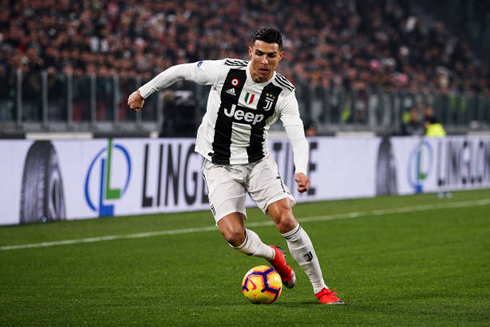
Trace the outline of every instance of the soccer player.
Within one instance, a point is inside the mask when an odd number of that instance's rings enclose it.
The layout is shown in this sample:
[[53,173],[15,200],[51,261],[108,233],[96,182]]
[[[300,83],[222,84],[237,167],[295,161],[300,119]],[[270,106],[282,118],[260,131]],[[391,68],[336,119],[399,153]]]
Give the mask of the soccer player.
[[250,61],[235,59],[214,60],[176,65],[164,71],[129,96],[128,104],[131,109],[138,111],[143,107],[144,100],[153,93],[162,90],[180,79],[184,79],[211,86],[206,111],[197,134],[196,151],[204,157],[203,174],[208,189],[210,206],[219,230],[230,245],[242,253],[266,259],[279,273],[286,287],[292,288],[296,281],[295,273],[287,263],[282,249],[264,244],[256,233],[243,225],[246,219],[245,200],[247,192],[262,211],[272,219],[286,240],[291,254],[308,276],[312,284],[316,296],[323,304],[344,304],[334,291],[325,286],[319,262],[309,236],[293,216],[292,206],[296,203],[288,188],[281,179],[276,163],[268,151],[268,129],[278,118],[282,121],[294,152],[295,176],[299,192],[306,192],[310,186],[310,179],[306,176],[308,159],[308,144],[305,137],[294,86],[283,76],[277,73],[276,69],[284,54],[281,34],[273,28],[261,28],[253,35],[249,49]]

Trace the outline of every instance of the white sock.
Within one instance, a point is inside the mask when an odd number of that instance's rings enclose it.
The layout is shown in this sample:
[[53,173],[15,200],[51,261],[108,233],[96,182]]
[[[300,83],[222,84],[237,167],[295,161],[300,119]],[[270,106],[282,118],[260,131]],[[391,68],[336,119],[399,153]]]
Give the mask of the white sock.
[[245,241],[239,246],[234,248],[243,253],[250,256],[254,256],[264,258],[269,261],[273,259],[275,255],[274,249],[267,245],[263,243],[258,235],[253,231],[245,228]]
[[324,282],[320,265],[311,241],[307,233],[303,230],[299,224],[294,229],[289,232],[282,234],[287,242],[289,250],[292,256],[306,273],[312,285],[315,294],[321,291],[325,287],[327,287]]

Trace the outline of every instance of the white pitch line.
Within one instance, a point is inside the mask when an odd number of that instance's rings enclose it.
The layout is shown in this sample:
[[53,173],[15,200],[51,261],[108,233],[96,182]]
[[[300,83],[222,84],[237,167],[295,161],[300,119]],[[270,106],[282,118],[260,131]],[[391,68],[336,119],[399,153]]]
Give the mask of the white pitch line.
[[[422,205],[390,209],[376,210],[361,212],[355,212],[339,214],[299,218],[298,221],[302,223],[307,222],[311,222],[336,220],[372,216],[378,216],[411,212],[426,211],[438,209],[444,209],[459,208],[475,206],[481,206],[490,204],[490,198],[483,200],[458,202],[443,204]],[[99,237],[78,239],[28,244],[5,246],[0,247],[1,251],[32,248],[37,248],[64,245],[87,243],[125,239],[130,239],[143,238],[157,236],[183,234],[212,231],[218,230],[215,226],[203,227],[173,230],[121,235],[114,235]],[[258,227],[275,225],[272,221],[266,221],[264,222],[248,223],[247,226],[252,227]]]

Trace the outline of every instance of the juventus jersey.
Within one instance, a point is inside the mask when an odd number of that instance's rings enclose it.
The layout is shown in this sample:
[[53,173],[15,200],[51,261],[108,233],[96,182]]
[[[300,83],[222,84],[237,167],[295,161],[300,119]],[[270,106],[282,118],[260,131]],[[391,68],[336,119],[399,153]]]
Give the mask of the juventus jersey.
[[[178,76],[202,84],[211,85],[206,112],[197,133],[196,150],[205,158],[215,163],[222,164],[243,164],[255,162],[263,158],[268,152],[268,131],[270,127],[277,119],[281,119],[285,127],[296,125],[302,128],[303,124],[300,118],[297,100],[294,93],[295,88],[286,78],[275,72],[271,79],[263,83],[258,83],[253,80],[250,73],[250,62],[237,59],[223,59],[225,60],[201,61],[196,63],[174,66],[166,71],[165,81],[156,78],[140,88],[140,94],[145,98],[150,94],[163,88],[175,82]],[[181,69],[174,73],[175,79],[169,78],[172,74],[172,69]]]

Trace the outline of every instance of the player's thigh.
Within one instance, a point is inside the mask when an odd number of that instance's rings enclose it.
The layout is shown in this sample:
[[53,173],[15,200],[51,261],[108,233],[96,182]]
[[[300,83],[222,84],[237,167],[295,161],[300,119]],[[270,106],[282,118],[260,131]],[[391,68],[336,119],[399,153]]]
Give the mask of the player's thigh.
[[246,216],[245,205],[246,191],[243,185],[237,181],[232,171],[225,165],[218,165],[206,160],[203,162],[203,174],[208,190],[208,195],[210,207],[217,224],[224,216],[235,212],[240,213]]
[[253,200],[257,203],[257,206],[265,213],[267,213],[267,208],[270,204],[283,199],[288,199],[292,207],[296,203],[289,189],[280,176],[277,165],[270,155],[269,155],[252,167],[249,177],[248,191]]

